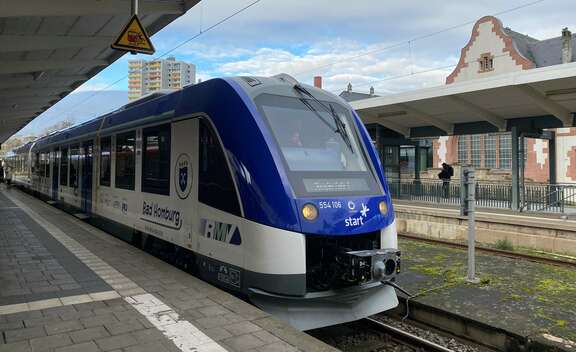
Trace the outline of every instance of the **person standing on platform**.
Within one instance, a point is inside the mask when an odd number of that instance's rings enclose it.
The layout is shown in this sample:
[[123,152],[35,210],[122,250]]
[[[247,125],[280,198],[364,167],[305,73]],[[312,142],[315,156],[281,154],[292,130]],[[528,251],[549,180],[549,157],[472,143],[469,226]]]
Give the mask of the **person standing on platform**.
[[442,169],[438,176],[442,181],[442,186],[443,194],[444,198],[449,198],[450,194],[450,182],[451,178],[454,174],[453,167],[446,163],[442,163]]
[[5,162],[3,162],[4,166],[3,164],[4,182],[9,186],[11,183],[12,176],[11,169],[11,168],[9,164]]
[[4,181],[4,161],[0,159],[0,183]]

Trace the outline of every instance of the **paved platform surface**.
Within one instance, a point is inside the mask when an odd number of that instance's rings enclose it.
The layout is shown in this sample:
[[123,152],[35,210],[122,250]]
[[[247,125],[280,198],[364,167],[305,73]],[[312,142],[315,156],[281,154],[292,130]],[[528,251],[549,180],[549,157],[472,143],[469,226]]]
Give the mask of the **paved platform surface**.
[[491,254],[477,253],[477,273],[481,283],[474,285],[465,282],[467,253],[463,250],[440,245],[434,245],[407,239],[400,239],[399,246],[402,251],[403,267],[398,283],[414,294],[418,294],[417,301],[515,333],[521,336],[533,336],[548,334],[576,342],[576,272],[573,268],[563,267],[504,257]]
[[335,351],[331,347],[277,320],[249,304],[214,287],[136,248],[18,190],[0,185],[0,352],[36,351],[79,352],[106,351],[144,352],[185,351],[248,351],[253,352],[300,351]]

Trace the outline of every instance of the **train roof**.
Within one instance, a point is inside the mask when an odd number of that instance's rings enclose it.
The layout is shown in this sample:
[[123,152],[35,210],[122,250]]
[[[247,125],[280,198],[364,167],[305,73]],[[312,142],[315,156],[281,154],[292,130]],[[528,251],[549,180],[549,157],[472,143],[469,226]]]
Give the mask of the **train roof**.
[[[169,119],[174,116],[175,110],[182,96],[190,92],[212,83],[216,80],[229,80],[243,83],[249,90],[252,96],[256,95],[272,86],[299,83],[294,79],[284,73],[273,77],[265,77],[247,76],[211,79],[194,85],[190,85],[173,92],[164,90],[155,92],[127,104],[113,111],[83,123],[53,133],[47,136],[41,137],[36,140],[16,149],[16,153],[28,152],[32,147],[40,149],[50,145],[65,141],[77,141],[81,138],[95,134],[99,132],[104,136],[121,128],[128,128],[144,119],[153,117]],[[313,90],[317,88],[306,86]]]
[[[84,136],[96,133],[100,130],[108,130],[113,128],[139,119],[145,116],[154,116],[165,113],[168,110],[159,105],[169,106],[169,104],[160,104],[157,99],[165,98],[171,102],[175,102],[174,96],[179,96],[182,91],[176,91],[171,93],[163,92],[156,92],[129,103],[113,111],[80,124],[58,131],[47,136],[41,137],[35,141],[35,147],[41,148],[45,146],[68,140],[78,139]],[[147,104],[152,102],[154,100],[154,104]]]
[[13,150],[15,154],[18,154],[28,152],[32,146],[35,141],[30,141],[25,144],[18,147]]

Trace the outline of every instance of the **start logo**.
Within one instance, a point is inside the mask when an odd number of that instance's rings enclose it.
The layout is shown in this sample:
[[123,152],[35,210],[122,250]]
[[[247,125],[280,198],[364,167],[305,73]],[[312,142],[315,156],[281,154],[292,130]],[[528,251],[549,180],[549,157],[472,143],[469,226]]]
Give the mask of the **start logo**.
[[368,217],[368,212],[369,214],[370,210],[366,204],[362,203],[361,204],[360,216],[356,217],[351,217],[351,216],[345,219],[345,227],[353,227],[360,226],[364,225],[363,220]]

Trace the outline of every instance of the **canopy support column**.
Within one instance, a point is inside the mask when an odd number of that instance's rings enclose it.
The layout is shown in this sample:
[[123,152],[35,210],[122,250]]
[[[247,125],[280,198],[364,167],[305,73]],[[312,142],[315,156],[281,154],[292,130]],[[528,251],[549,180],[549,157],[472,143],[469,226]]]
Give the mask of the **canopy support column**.
[[415,183],[420,183],[421,162],[421,153],[420,142],[416,143],[414,147],[415,149],[415,156],[414,160],[415,164]]
[[557,182],[556,158],[556,136],[555,132],[551,131],[550,132],[550,137],[548,140],[549,167],[549,183],[552,184],[556,184]]
[[512,184],[512,201],[511,208],[516,211],[520,210],[520,177],[519,170],[520,172],[519,155],[519,137],[518,128],[515,126],[511,128],[511,154],[512,160],[511,164]]

